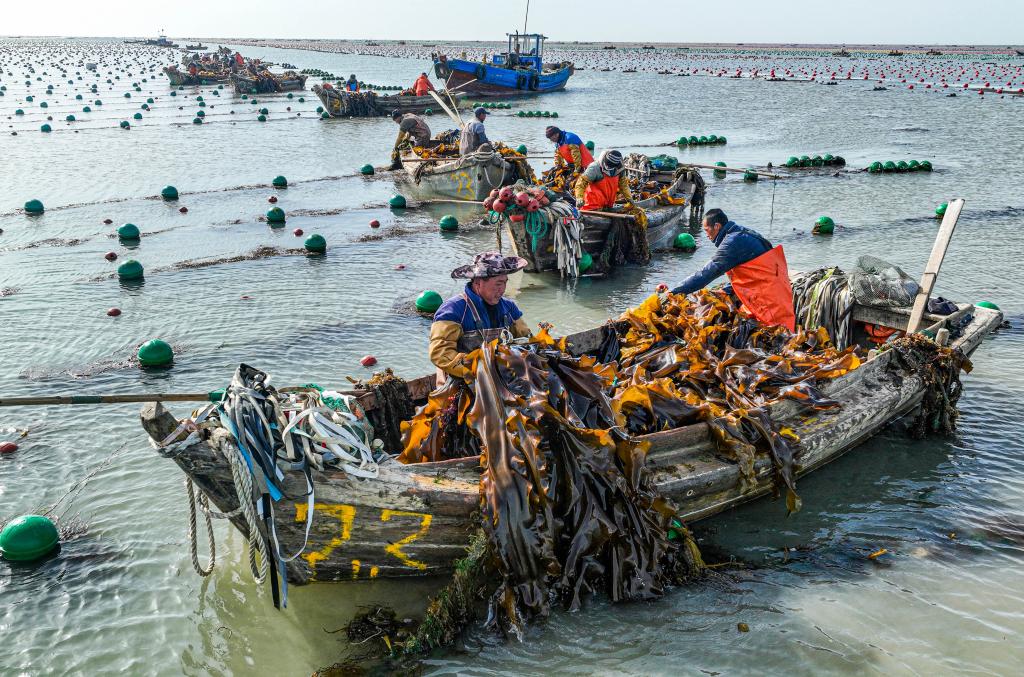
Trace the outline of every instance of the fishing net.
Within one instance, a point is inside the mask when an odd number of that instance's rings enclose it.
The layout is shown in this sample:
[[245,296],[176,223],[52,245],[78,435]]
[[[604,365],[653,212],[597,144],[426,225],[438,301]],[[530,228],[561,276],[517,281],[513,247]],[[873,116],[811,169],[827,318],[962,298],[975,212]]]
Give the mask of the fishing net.
[[911,305],[920,288],[902,269],[879,258],[868,255],[858,257],[856,266],[848,275],[849,284],[855,299],[859,304],[883,307],[906,307]]
[[[789,333],[785,328],[765,328],[738,312],[732,300],[721,292],[704,291],[690,297],[679,295],[654,296],[606,327],[600,347],[591,355],[573,356],[544,329],[528,345],[488,343],[468,357],[475,377],[469,384],[451,378],[405,426],[403,462],[435,461],[480,453],[482,471],[480,485],[482,524],[487,543],[482,565],[492,572],[487,625],[520,636],[525,623],[548,615],[552,600],[576,610],[590,593],[602,591],[615,602],[659,597],[667,585],[698,575],[703,563],[685,528],[675,521],[676,508],[655,489],[646,465],[648,444],[636,436],[707,421],[719,455],[738,464],[745,483],[755,484],[754,463],[759,454],[771,457],[777,489],[786,491],[789,510],[800,508],[795,490],[796,434],[773,425],[768,406],[789,398],[819,410],[839,406],[818,393],[816,384],[854,370],[860,363],[853,351],[833,349],[824,331]],[[670,540],[669,527],[683,540]]]

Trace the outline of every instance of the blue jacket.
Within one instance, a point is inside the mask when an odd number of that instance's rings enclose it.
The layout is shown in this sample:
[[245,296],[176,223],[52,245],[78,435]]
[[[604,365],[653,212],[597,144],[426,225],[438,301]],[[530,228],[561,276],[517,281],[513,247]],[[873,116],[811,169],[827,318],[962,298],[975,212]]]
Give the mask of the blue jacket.
[[[491,326],[491,319],[485,303],[467,284],[464,290],[465,297],[461,294],[445,301],[435,313],[434,321],[450,321],[460,323],[464,332],[486,329],[510,328],[523,314],[513,300],[502,297],[497,306],[498,322],[497,326]],[[477,326],[472,312],[467,305],[467,298],[473,303],[482,322],[483,326]]]
[[557,148],[567,144],[584,146],[584,143],[580,137],[574,133],[563,130],[560,135],[556,143],[555,144]]
[[759,256],[772,249],[771,243],[753,230],[729,221],[721,229],[714,241],[717,251],[711,260],[699,271],[686,278],[680,285],[672,290],[673,293],[686,294],[702,289],[714,280],[728,271]]

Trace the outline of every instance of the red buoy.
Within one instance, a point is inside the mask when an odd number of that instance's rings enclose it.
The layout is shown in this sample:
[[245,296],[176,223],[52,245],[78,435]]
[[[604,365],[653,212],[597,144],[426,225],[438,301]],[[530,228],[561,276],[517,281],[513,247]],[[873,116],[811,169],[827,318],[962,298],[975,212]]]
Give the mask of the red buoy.
[[406,265],[404,264],[398,264],[395,266],[395,270],[404,270],[406,269]]
[[183,214],[188,212],[188,208],[184,206],[181,206],[178,211]]
[[371,220],[369,224],[371,228],[379,228],[381,224],[380,224],[379,220],[373,219],[375,220]]
[[104,219],[103,223],[106,225],[109,225],[113,223],[113,222],[111,219],[107,218],[108,219]]
[[275,203],[279,200],[278,199],[276,196],[272,196],[268,198],[268,202],[271,203]]
[[114,317],[120,316],[123,312],[118,308],[114,307],[109,309],[106,313],[107,316]]
[[18,445],[12,442],[4,442],[0,444],[0,454],[12,453],[18,450]]
[[370,367],[377,364],[377,359],[371,355],[367,355],[360,359],[360,364],[365,367]]
[[114,252],[108,252],[105,256],[104,258],[109,261],[113,261],[117,259],[118,255]]
[[301,228],[298,228],[294,229],[293,234],[298,237],[299,236],[303,236],[304,232]]

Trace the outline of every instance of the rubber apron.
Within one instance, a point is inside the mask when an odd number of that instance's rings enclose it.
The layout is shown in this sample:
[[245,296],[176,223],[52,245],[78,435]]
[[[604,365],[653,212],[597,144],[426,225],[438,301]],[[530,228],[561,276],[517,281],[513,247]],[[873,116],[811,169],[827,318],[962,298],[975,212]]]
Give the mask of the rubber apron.
[[[464,331],[458,340],[456,346],[459,353],[469,353],[481,347],[485,343],[500,338],[504,332],[508,332],[509,326],[491,329],[480,329],[468,331]],[[474,326],[478,327],[482,326],[483,322],[474,303],[464,292],[462,295],[465,300],[474,320]],[[438,367],[436,373],[436,380],[437,386],[443,385],[448,378],[448,374]]]

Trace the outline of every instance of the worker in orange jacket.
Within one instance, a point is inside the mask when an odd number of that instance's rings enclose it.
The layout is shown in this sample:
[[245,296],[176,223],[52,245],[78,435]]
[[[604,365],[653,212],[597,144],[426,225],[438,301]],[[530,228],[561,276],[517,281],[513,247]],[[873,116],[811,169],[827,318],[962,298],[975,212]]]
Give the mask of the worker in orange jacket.
[[413,89],[416,96],[426,96],[429,91],[436,91],[429,79],[426,72],[422,72],[413,85]]

